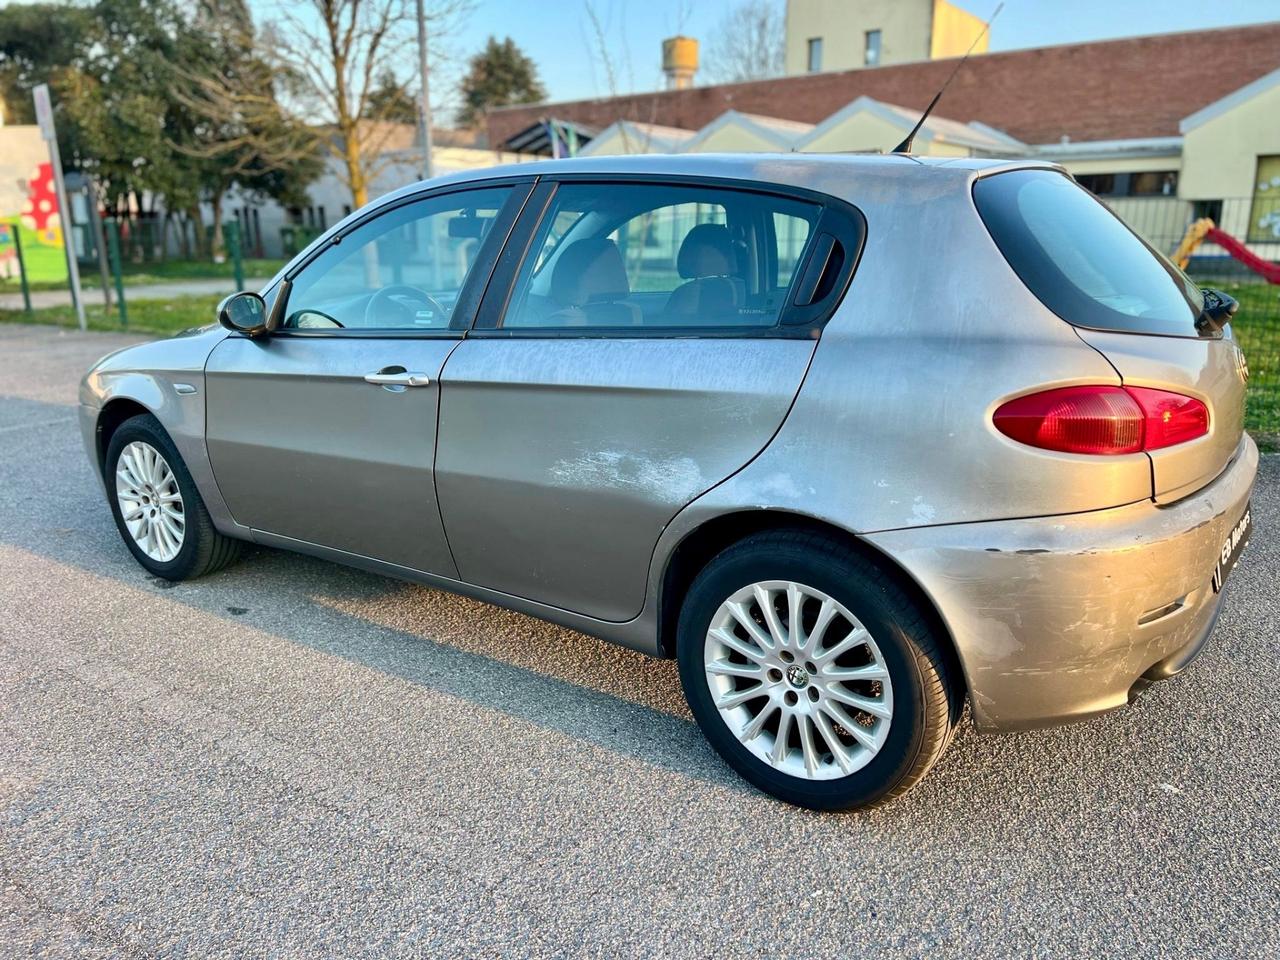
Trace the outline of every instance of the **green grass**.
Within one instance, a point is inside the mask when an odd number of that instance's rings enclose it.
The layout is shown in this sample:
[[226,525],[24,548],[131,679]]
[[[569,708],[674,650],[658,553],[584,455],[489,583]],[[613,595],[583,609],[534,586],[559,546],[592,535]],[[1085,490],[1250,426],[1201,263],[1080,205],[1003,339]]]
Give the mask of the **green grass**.
[[1280,448],[1280,286],[1263,283],[1246,283],[1216,282],[1208,285],[1227,293],[1239,301],[1240,308],[1232,324],[1233,332],[1246,356],[1250,372],[1246,426],[1258,439],[1262,448],[1274,451]]
[[[52,246],[39,241],[36,232],[23,226],[19,229],[26,272],[33,289],[41,288],[66,287],[67,267],[62,246]],[[20,290],[20,283],[17,278],[11,279],[0,277],[0,291]],[[11,228],[16,225],[11,221],[6,221],[6,225]],[[6,244],[4,249],[11,250],[10,244]]]
[[[166,336],[192,327],[205,325],[216,320],[215,310],[222,297],[215,295],[183,297],[166,300],[138,300],[128,304],[128,332]],[[0,310],[0,322],[48,324],[76,329],[78,322],[74,311],[69,305],[35,310],[30,316],[21,310]],[[123,332],[116,309],[107,312],[101,304],[86,305],[86,319],[90,330]]]
[[[233,265],[229,261],[221,264],[200,260],[168,260],[148,263],[126,263],[121,266],[125,286],[173,282],[188,279],[231,279],[234,275]],[[244,277],[258,278],[274,276],[287,262],[281,259],[264,258],[243,260]],[[32,280],[29,288],[34,291],[67,289],[64,265],[59,272],[63,279],[49,280]],[[100,271],[93,265],[81,264],[81,281],[84,288],[96,288],[100,286]],[[0,278],[0,293],[20,292],[19,280]],[[41,246],[39,254],[42,258],[54,257],[59,265],[63,263],[61,249]],[[26,238],[24,233],[24,257],[28,259],[29,274],[35,276],[30,260],[31,251],[25,244]]]

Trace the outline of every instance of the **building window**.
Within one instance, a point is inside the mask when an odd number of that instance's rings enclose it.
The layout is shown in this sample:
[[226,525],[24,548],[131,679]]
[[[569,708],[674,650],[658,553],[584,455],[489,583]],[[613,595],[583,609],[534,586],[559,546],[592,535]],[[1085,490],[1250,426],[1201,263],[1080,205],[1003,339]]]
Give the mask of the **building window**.
[[1158,172],[1146,172],[1131,174],[1129,180],[1127,194],[1131,196],[1175,196],[1177,189],[1177,171],[1160,171]]
[[1099,197],[1127,197],[1176,196],[1178,177],[1177,171],[1155,171],[1153,172],[1080,174],[1076,178],[1077,182]]
[[1111,196],[1116,194],[1116,174],[1085,174],[1076,176],[1077,182],[1091,192],[1098,196]]
[[864,61],[867,67],[879,66],[881,59],[881,30],[866,31],[865,36]]
[[1219,199],[1193,201],[1192,212],[1192,220],[1198,220],[1204,218],[1211,219],[1216,225],[1222,221],[1223,200]]
[[1247,241],[1252,242],[1280,242],[1280,155],[1258,157]]
[[808,72],[820,72],[822,68],[822,51],[823,41],[821,37],[811,38],[807,41],[807,68]]

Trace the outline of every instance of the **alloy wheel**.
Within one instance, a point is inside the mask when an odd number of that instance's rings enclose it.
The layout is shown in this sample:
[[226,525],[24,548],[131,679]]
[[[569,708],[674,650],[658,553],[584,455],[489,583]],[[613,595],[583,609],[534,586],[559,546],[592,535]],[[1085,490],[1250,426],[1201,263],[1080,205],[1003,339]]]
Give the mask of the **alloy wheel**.
[[850,775],[868,764],[885,744],[893,714],[892,684],[884,658],[872,635],[850,611],[823,591],[791,581],[763,581],[743,587],[723,602],[711,619],[704,646],[705,678],[720,717],[746,750],[779,771],[806,780],[828,780]]
[[120,513],[129,534],[137,546],[151,559],[161,562],[170,562],[176,558],[182,547],[185,536],[185,511],[182,497],[176,478],[167,462],[157,449],[142,440],[129,443],[121,452],[116,464],[115,487]]

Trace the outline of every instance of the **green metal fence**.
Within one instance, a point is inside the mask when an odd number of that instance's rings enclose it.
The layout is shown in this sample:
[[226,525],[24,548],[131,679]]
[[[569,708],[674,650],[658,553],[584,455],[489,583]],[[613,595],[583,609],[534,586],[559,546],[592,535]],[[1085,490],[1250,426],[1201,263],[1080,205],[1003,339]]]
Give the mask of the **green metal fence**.
[[[1280,285],[1272,284],[1229,255],[1221,246],[1205,241],[1192,254],[1186,270],[1200,284],[1222,290],[1240,301],[1240,309],[1233,323],[1233,331],[1247,357],[1249,369],[1247,427],[1268,449],[1280,449]],[[1191,224],[1207,216],[1224,232],[1248,245],[1250,251],[1268,261],[1280,261],[1280,214],[1273,204],[1242,198],[1208,201],[1187,201],[1174,197],[1103,198],[1108,205],[1138,233],[1165,255],[1172,255],[1183,241]]]

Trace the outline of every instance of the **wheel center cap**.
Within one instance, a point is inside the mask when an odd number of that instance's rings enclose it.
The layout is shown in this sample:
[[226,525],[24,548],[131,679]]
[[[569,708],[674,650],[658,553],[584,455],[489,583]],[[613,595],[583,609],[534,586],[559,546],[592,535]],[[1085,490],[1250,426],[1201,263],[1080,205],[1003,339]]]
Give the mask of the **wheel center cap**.
[[793,664],[786,670],[786,676],[790,684],[797,689],[805,688],[809,683],[809,676],[806,670],[798,664]]

